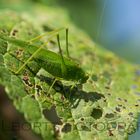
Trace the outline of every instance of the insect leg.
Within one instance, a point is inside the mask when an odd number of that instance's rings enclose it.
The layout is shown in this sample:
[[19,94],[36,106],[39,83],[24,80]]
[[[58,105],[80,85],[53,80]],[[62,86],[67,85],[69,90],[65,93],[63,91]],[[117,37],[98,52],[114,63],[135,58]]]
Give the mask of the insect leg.
[[31,58],[28,58],[26,62],[14,73],[17,74],[30,62],[28,61],[30,61],[34,58],[35,54],[36,56],[38,52],[39,53],[40,50],[53,38],[53,35],[48,38],[48,39],[43,45],[39,46],[39,48],[29,57]]
[[57,104],[55,104],[63,107],[63,108],[67,109],[71,106],[68,104],[66,104],[61,101],[56,100],[52,98],[48,98],[50,99],[45,99],[42,101],[41,102],[41,103],[45,103],[45,102],[49,103],[54,104],[55,101]]
[[61,67],[62,71],[62,75],[65,76],[67,72],[66,67],[63,56],[61,47],[59,38],[59,34],[57,34],[57,40],[60,54],[62,62]]
[[[54,104],[54,102],[58,103],[59,106],[62,106],[66,108],[69,108],[69,103],[66,102],[66,103],[55,99],[51,97],[47,97],[50,99],[45,98],[42,102],[42,103],[47,102],[53,104]],[[52,84],[47,92],[47,96],[48,95],[53,87],[57,80],[59,80],[59,78],[55,78]]]
[[52,84],[49,88],[47,93],[49,94],[55,83],[56,83],[57,79],[55,78]]
[[76,84],[75,82],[70,88],[70,93],[68,99],[69,97],[69,101],[70,99],[72,94],[72,90],[73,90]]
[[68,28],[66,28],[66,47],[67,57],[70,58],[68,46]]
[[60,43],[59,34],[57,34],[57,39],[59,50],[60,55],[62,60],[62,63],[65,64],[63,56],[61,47]]

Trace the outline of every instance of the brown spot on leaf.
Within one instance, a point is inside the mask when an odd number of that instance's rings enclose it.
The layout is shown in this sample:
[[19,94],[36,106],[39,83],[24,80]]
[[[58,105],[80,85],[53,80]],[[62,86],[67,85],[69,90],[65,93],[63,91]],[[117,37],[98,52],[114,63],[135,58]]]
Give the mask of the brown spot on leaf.
[[118,107],[115,108],[117,112],[121,112],[120,108]]
[[25,83],[27,85],[31,87],[33,86],[29,81],[29,77],[28,76],[24,76],[23,79],[23,80]]
[[12,36],[16,36],[16,33],[18,33],[18,30],[14,29],[12,33]]
[[114,116],[114,114],[112,113],[108,113],[104,116],[107,118],[113,118]]
[[109,132],[109,136],[113,136],[112,130],[109,129],[108,132]]

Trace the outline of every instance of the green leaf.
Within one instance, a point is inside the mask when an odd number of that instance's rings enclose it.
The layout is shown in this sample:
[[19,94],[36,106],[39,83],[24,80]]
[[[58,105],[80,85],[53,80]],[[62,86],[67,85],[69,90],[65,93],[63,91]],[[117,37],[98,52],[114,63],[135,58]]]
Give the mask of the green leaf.
[[[73,140],[71,139],[81,140],[85,139],[92,140],[92,139],[109,140],[117,139],[119,140],[127,138],[128,134],[132,134],[136,128],[137,121],[140,108],[140,89],[139,85],[140,81],[140,67],[135,65],[130,64],[119,58],[112,53],[102,48],[93,42],[91,40],[85,33],[79,30],[70,22],[66,12],[61,9],[44,8],[37,6],[34,10],[36,17],[31,19],[32,15],[26,13],[26,18],[13,12],[4,12],[0,17],[1,21],[0,28],[6,30],[7,34],[15,37],[20,40],[29,40],[46,31],[46,29],[54,29],[67,26],[69,27],[69,38],[70,48],[69,48],[71,57],[78,61],[80,65],[89,75],[88,81],[82,85],[76,85],[71,91],[72,81],[58,80],[48,94],[49,89],[53,82],[53,76],[39,66],[39,62],[34,57],[19,74],[14,74],[18,69],[31,55],[26,49],[21,50],[21,47],[0,40],[0,84],[4,86],[9,97],[12,101],[18,111],[22,113],[34,132],[41,135],[44,140],[59,139],[66,140],[64,139]],[[53,40],[48,48],[57,53],[58,53],[55,36]],[[65,48],[65,31],[60,33],[61,39],[61,43],[63,47],[63,53],[66,54]],[[14,15],[14,20],[6,19],[10,15]],[[38,45],[46,40],[44,39],[40,39]],[[41,22],[37,25],[35,25],[36,21]],[[12,33],[16,30],[16,33]]]

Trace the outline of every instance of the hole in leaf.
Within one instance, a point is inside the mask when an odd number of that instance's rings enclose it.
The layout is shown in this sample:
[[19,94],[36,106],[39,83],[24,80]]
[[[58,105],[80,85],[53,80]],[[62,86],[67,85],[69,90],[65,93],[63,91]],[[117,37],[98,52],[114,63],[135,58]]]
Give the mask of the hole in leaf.
[[131,112],[130,111],[128,115],[130,116],[133,116],[133,113]]
[[102,115],[103,111],[100,109],[98,109],[94,108],[91,115],[94,119],[98,119],[102,117]]
[[115,108],[117,112],[121,112],[121,109],[118,107]]
[[84,121],[84,118],[81,118],[81,121]]
[[69,123],[67,123],[63,126],[62,131],[63,132],[65,132],[66,133],[71,131],[71,124]]

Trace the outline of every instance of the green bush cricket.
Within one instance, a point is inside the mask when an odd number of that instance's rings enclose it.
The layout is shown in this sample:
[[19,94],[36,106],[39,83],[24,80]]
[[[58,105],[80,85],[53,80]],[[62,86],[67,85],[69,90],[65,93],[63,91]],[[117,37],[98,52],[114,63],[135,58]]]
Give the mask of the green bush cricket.
[[[74,60],[69,57],[68,44],[68,29],[66,29],[66,45],[67,57],[65,57],[62,55],[61,44],[60,46],[59,36],[58,32],[65,28],[61,28],[51,32],[47,40],[44,44],[40,46],[32,45],[32,41],[33,42],[47,35],[46,34],[46,33],[30,40],[31,41],[24,41],[16,39],[12,37],[7,36],[2,33],[0,35],[0,39],[2,39],[9,42],[24,48],[26,48],[30,54],[32,54],[30,58],[19,68],[17,72],[14,72],[17,74],[27,65],[29,61],[30,61],[34,58],[42,61],[42,65],[40,66],[52,75],[57,79],[63,79],[68,81],[72,81],[76,82],[81,83],[81,84],[86,82],[88,78],[88,76],[80,66]],[[54,34],[57,34],[57,40],[60,54],[58,54],[54,52],[44,48],[44,47],[54,36]],[[55,79],[51,87],[49,88],[51,89],[56,80]]]

